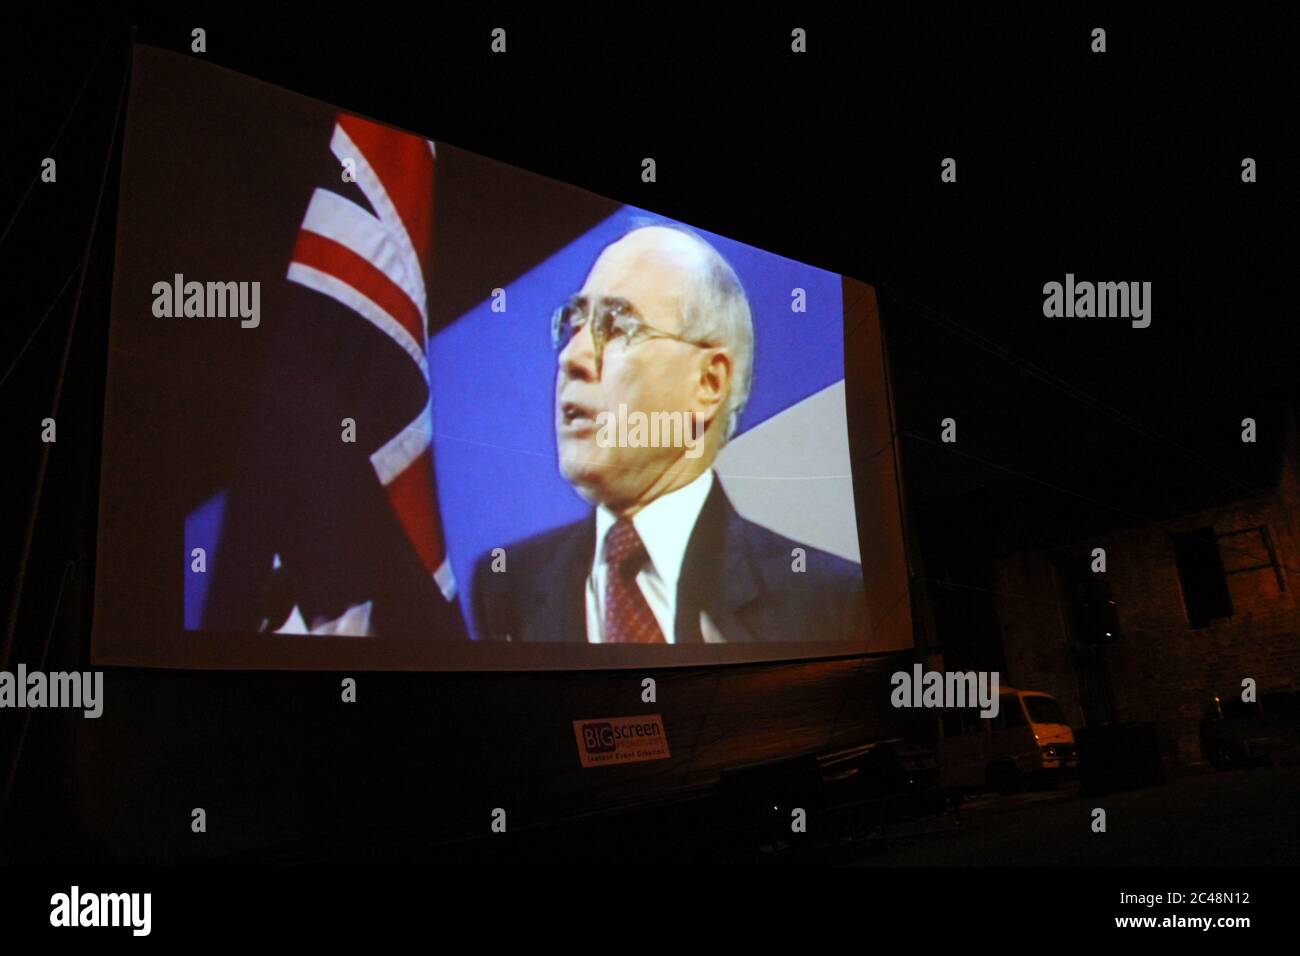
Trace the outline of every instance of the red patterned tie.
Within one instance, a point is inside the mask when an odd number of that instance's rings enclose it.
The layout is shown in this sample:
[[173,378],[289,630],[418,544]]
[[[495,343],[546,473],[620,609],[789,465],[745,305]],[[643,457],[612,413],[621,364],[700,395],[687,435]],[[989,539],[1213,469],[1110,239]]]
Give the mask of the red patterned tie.
[[608,568],[605,596],[604,625],[605,640],[609,643],[667,643],[658,623],[643,593],[636,582],[636,576],[646,562],[648,556],[644,544],[630,519],[620,518],[606,533],[604,555]]

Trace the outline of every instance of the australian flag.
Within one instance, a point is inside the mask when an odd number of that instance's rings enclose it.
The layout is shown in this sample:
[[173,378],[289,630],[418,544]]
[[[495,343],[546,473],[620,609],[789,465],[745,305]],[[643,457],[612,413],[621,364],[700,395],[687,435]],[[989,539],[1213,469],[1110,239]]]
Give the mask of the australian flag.
[[221,504],[224,552],[201,620],[204,630],[346,632],[412,640],[467,639],[440,518],[432,452],[434,428],[428,355],[430,283],[433,279],[435,143],[352,115],[337,115],[316,187],[304,192],[304,213],[294,243],[283,259],[285,281],[264,296],[271,343],[249,413],[250,425],[235,484]]

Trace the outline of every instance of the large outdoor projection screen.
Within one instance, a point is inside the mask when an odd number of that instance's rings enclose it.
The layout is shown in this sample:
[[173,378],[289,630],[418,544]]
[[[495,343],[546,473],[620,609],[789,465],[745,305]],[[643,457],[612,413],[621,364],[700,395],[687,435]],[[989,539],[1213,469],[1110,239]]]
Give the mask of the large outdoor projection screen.
[[[96,665],[246,669],[516,670],[724,664],[884,653],[912,645],[897,465],[875,294],[870,286],[654,213],[653,186],[639,209],[177,54],[136,46],[123,149],[106,393],[93,652]],[[613,563],[598,576],[599,537],[644,473],[647,490],[630,517],[644,547],[632,578],[658,622],[659,641],[602,640],[602,623],[630,590],[609,599]],[[556,350],[553,317],[568,302],[573,338]],[[711,419],[672,405],[680,395],[713,409]]]

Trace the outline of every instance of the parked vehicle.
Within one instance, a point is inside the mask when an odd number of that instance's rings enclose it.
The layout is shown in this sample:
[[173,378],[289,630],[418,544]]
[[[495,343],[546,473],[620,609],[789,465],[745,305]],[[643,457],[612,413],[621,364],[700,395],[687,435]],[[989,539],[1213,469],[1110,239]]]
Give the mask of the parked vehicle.
[[1300,756],[1300,691],[1279,691],[1262,694],[1257,702],[1246,702],[1235,697],[1221,698],[1216,696],[1203,715],[1200,730],[1201,748],[1205,759],[1219,771],[1277,763]]
[[978,708],[948,709],[940,714],[939,755],[941,780],[945,787],[968,789],[990,787],[1005,790],[1035,782],[1055,782],[1078,765],[1074,735],[1056,699],[1047,693],[1004,687],[1000,689],[999,712],[995,717],[982,717]]

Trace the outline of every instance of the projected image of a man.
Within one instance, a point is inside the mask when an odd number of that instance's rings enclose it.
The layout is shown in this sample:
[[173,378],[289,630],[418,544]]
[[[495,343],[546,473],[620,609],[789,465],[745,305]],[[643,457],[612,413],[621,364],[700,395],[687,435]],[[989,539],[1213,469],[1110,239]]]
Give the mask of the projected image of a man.
[[[474,609],[480,637],[517,641],[584,641],[596,643],[863,641],[864,595],[859,566],[774,533],[737,515],[712,468],[749,398],[754,350],[754,326],[745,290],[731,265],[703,237],[673,224],[634,228],[602,251],[579,290],[551,318],[557,355],[554,403],[558,467],[565,478],[594,509],[588,518],[509,546],[509,572],[497,575],[481,560],[475,578]],[[805,565],[794,570],[793,549],[802,549]]]
[[[729,266],[711,249],[682,230],[648,226],[630,233],[603,252],[579,293],[556,314],[553,331],[559,351],[555,395],[557,445],[561,473],[585,499],[629,518],[648,504],[687,485],[707,471],[747,400],[754,334],[744,293]],[[621,442],[612,426],[630,418],[632,424]],[[631,429],[641,427],[640,439]]]

